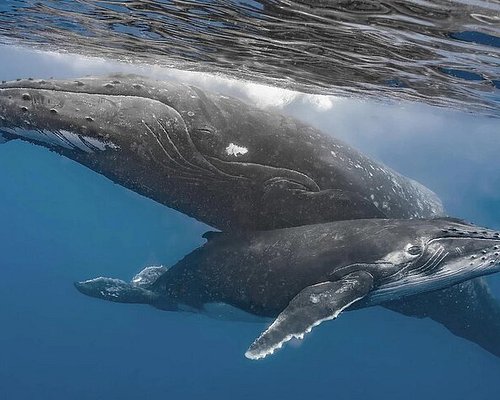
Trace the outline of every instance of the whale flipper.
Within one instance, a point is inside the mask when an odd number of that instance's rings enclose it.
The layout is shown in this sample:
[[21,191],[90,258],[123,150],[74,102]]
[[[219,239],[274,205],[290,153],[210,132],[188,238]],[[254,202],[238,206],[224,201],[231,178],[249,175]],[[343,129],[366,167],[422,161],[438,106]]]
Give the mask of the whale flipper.
[[455,335],[466,339],[477,344],[489,352],[500,357],[500,302],[492,295],[484,278],[477,278],[440,291],[412,296],[397,302],[384,303],[385,307],[408,316],[420,318],[429,318],[443,325]]
[[310,332],[312,328],[327,320],[335,319],[341,312],[352,304],[366,296],[373,287],[373,276],[365,271],[359,271],[348,275],[338,281],[321,283],[307,287],[297,294],[271,325],[249,348],[245,354],[248,359],[259,359],[271,354],[277,349],[281,348],[284,343],[294,338],[302,339],[305,334]]

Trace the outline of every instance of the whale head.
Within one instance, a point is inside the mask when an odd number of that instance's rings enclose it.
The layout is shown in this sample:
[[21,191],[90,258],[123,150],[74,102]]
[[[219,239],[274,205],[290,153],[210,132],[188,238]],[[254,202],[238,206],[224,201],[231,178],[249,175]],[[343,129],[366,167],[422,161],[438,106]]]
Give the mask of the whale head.
[[120,86],[117,80],[108,79],[86,78],[81,80],[69,80],[65,81],[24,79],[0,84],[0,143],[12,139],[20,139],[51,148],[64,155],[68,155],[72,152],[81,153],[96,153],[130,146],[129,133],[131,128],[128,116],[146,114],[144,100],[139,97],[128,96],[126,91],[119,92]]
[[391,240],[391,245],[387,246],[388,252],[376,262],[380,265],[390,265],[389,273],[381,279],[380,285],[372,292],[367,301],[374,304],[419,293],[442,289],[481,276],[486,275],[500,271],[500,232],[475,226],[456,219],[444,218],[437,219],[400,221],[400,225],[394,227],[384,239],[386,243]]

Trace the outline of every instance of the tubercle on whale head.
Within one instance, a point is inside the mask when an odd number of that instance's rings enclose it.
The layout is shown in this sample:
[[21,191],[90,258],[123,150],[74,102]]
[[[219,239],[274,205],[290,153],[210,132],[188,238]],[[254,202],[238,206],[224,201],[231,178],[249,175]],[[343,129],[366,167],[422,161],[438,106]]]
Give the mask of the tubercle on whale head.
[[[133,140],[129,140],[136,133],[148,134],[146,125],[142,123],[146,120],[150,124],[161,117],[168,124],[170,120],[175,125],[182,118],[174,106],[169,105],[167,101],[166,88],[184,88],[185,85],[174,83],[162,83],[162,89],[152,80],[134,75],[112,75],[99,77],[88,77],[72,80],[23,80],[7,82],[0,85],[0,115],[5,119],[0,122],[0,126],[15,128],[47,130],[64,130],[80,135],[90,136],[100,140],[111,140],[120,147],[124,144],[115,142],[126,137],[127,146],[132,145]],[[129,135],[119,135],[123,131],[127,131]],[[185,123],[181,120],[180,125]]]
[[28,141],[53,147],[81,150],[88,152],[101,151],[107,149],[117,149],[124,146],[130,146],[130,135],[122,134],[131,128],[126,117],[142,107],[141,98],[128,98],[122,99],[104,95],[68,92],[55,90],[16,88],[0,88],[0,129],[2,129],[4,138],[20,138]]
[[105,76],[89,76],[81,78],[69,79],[54,79],[53,77],[46,79],[36,79],[30,78],[11,80],[10,81],[2,80],[0,84],[0,89],[35,89],[86,93],[103,94],[110,93],[114,89],[121,91],[134,89],[139,90],[144,88],[142,82],[145,78],[139,75],[133,74],[122,74],[118,73]]

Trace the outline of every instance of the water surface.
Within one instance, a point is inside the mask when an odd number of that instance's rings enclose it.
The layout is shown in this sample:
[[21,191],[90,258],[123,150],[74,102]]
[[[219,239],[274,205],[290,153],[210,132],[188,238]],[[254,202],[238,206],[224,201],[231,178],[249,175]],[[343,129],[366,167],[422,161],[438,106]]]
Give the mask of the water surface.
[[490,115],[499,115],[500,63],[500,4],[494,0],[450,0],[427,1],[423,0],[349,1],[310,0],[282,1],[275,0],[129,1],[84,0],[74,1],[8,1],[0,4],[0,41],[75,52],[79,54],[98,55],[110,58],[223,74],[307,92],[399,100],[416,100],[443,106],[478,111]]

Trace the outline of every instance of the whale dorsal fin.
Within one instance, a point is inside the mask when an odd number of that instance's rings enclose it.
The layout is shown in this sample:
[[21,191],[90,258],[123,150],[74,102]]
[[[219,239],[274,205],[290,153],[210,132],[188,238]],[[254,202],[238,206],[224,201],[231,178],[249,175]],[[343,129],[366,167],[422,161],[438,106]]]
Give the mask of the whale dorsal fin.
[[259,359],[271,354],[286,342],[293,338],[301,339],[316,326],[325,321],[335,319],[341,312],[352,304],[366,296],[371,290],[373,286],[373,278],[371,274],[362,271],[352,273],[337,281],[332,282],[328,281],[307,287],[300,292],[291,300],[289,304],[278,316],[268,329],[262,333],[258,339],[251,345],[245,354],[248,359]]

